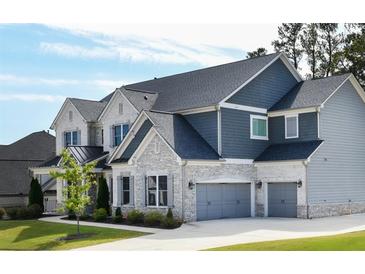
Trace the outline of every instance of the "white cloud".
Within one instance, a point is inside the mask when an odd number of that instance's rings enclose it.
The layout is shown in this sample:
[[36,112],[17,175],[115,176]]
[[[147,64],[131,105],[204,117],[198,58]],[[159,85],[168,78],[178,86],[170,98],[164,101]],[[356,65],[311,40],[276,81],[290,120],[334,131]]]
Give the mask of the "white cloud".
[[86,37],[100,46],[92,47],[83,47],[79,45],[75,45],[59,43],[41,43],[41,49],[45,52],[54,53],[70,57],[119,59],[123,61],[164,63],[179,64],[196,63],[207,66],[230,62],[237,60],[237,56],[233,56],[228,50],[242,51],[242,60],[245,56],[244,52],[256,49],[258,47],[265,47],[272,51],[271,42],[276,36],[276,25],[198,25],[109,25],[101,24],[99,25],[64,25],[50,26],[59,29],[67,30],[76,35]]
[[43,94],[0,94],[0,101],[19,101],[34,102],[38,101],[47,102],[61,102],[65,100],[64,96],[53,95]]

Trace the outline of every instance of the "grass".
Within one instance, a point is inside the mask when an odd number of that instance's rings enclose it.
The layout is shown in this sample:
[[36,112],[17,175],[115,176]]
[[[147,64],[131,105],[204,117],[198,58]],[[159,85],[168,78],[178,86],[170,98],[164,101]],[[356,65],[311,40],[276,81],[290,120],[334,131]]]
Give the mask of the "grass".
[[365,231],[355,232],[342,234],[331,236],[327,236],[307,238],[303,238],[287,240],[271,241],[254,243],[244,244],[240,244],[215,248],[208,250],[215,251],[365,251]]
[[93,235],[88,238],[78,239],[75,240],[63,241],[58,240],[59,238],[76,233],[76,225],[50,223],[36,220],[28,220],[26,221],[0,221],[0,250],[65,250],[93,245],[145,235],[145,233],[115,229],[85,226],[80,226],[81,233],[89,233]]

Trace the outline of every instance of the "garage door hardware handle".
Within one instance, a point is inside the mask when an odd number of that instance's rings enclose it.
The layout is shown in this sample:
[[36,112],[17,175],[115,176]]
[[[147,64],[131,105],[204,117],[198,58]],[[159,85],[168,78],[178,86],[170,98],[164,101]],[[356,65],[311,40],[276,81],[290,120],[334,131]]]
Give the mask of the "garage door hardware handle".
[[285,200],[281,200],[281,203],[284,204],[285,202]]
[[239,204],[240,204],[240,200],[237,200],[236,203]]
[[208,200],[207,205],[211,205],[211,202],[209,201]]

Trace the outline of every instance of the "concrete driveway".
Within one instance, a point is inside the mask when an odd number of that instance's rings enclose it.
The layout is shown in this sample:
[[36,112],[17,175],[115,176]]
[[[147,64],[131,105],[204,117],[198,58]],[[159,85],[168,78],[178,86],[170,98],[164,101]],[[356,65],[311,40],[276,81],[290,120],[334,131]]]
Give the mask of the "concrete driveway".
[[92,246],[78,249],[79,250],[198,250],[215,247],[243,243],[285,239],[316,236],[331,235],[361,230],[365,230],[365,214],[347,215],[346,216],[321,218],[309,220],[280,218],[259,218],[229,219],[208,221],[191,223],[182,225],[180,228],[172,230],[158,230],[154,234],[141,237]]

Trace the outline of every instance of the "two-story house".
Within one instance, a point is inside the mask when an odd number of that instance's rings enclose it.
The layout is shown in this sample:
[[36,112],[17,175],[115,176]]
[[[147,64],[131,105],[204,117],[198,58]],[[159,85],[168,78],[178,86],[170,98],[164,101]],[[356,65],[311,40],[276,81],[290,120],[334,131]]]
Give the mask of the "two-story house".
[[[347,74],[312,80],[303,80],[284,54],[278,53],[133,84],[121,87],[100,101],[92,101],[77,99],[67,99],[52,125],[57,135],[57,154],[66,146],[81,164],[94,160],[98,161],[96,172],[108,178],[113,209],[121,206],[123,213],[135,208],[143,211],[156,210],[164,212],[171,207],[175,216],[187,221],[237,217],[264,216],[294,217],[307,218],[365,212],[365,123],[365,93],[353,75]],[[56,158],[32,171],[39,174],[57,168],[60,158]],[[65,182],[57,181],[58,201],[62,203],[62,188]]]

